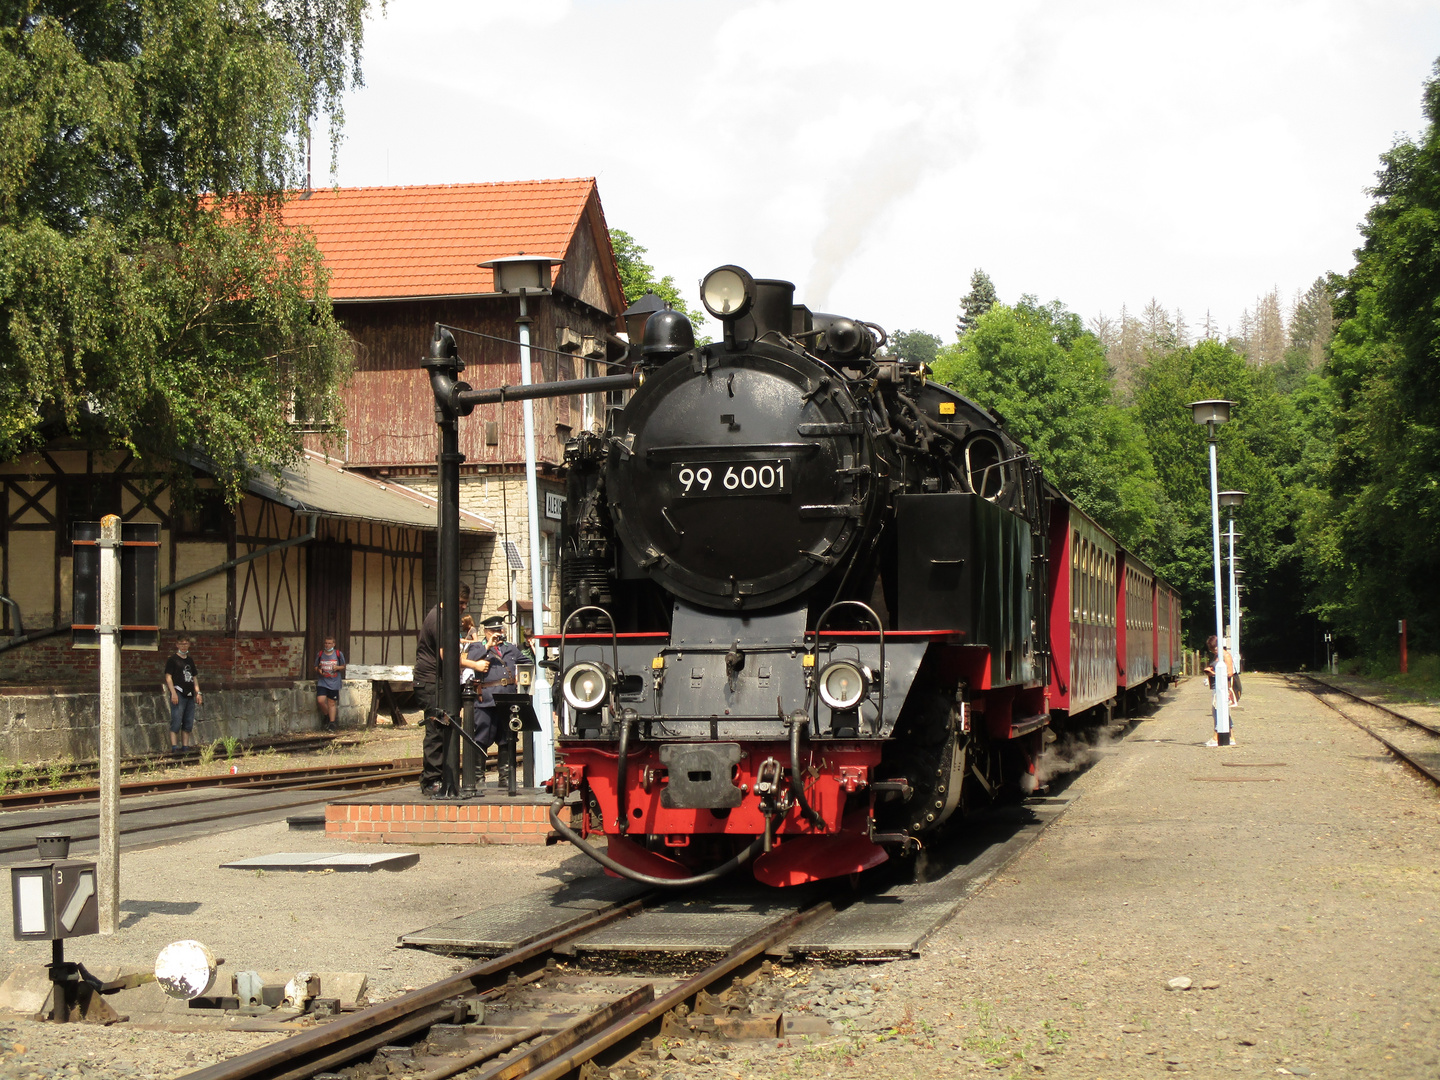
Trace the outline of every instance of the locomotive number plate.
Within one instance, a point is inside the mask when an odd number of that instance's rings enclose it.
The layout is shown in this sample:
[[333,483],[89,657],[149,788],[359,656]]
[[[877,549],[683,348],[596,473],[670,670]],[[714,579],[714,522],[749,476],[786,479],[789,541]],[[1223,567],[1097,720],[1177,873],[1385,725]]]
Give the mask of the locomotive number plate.
[[775,494],[787,494],[791,491],[793,464],[790,457],[739,462],[685,462],[672,465],[672,477],[681,497],[733,496]]

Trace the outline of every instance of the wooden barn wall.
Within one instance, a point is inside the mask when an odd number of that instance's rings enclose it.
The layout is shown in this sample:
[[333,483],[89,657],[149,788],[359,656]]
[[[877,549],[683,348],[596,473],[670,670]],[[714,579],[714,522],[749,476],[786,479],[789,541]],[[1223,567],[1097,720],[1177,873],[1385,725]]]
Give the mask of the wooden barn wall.
[[[472,300],[338,304],[337,312],[356,344],[355,372],[342,394],[347,410],[343,447],[346,464],[358,467],[432,467],[438,450],[433,396],[420,360],[426,354],[436,321],[505,339],[500,341],[457,334],[459,354],[467,367],[461,378],[476,388],[521,382],[517,334],[518,299],[486,298]],[[480,407],[459,423],[460,449],[470,465],[524,460],[522,405],[514,402]],[[527,305],[532,315],[532,345],[554,349],[563,326],[601,341],[614,325],[585,307],[558,296],[530,300]],[[578,397],[562,397],[534,402],[537,460],[553,466],[562,463],[564,444],[580,422]],[[531,353],[531,378],[538,383],[574,379],[583,372],[583,357],[570,354],[560,356],[537,349]],[[486,445],[486,422],[496,424],[497,445]],[[323,452],[319,435],[310,437],[311,448]]]

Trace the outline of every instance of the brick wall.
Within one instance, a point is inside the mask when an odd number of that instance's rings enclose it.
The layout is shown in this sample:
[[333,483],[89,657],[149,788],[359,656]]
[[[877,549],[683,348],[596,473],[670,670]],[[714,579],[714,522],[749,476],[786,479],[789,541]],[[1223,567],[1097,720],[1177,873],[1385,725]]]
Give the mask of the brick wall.
[[[192,652],[203,688],[283,687],[311,676],[305,663],[303,636],[250,634],[237,636],[193,634]],[[87,689],[98,685],[99,650],[72,649],[70,634],[66,632],[0,652],[0,691],[6,688]],[[142,691],[162,684],[164,667],[179,634],[162,630],[158,652],[125,650],[121,656],[121,689]]]

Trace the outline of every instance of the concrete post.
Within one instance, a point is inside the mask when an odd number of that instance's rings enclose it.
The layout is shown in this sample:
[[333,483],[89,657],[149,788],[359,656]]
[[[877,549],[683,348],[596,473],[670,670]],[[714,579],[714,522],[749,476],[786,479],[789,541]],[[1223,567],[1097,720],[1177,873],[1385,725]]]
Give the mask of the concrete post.
[[97,875],[99,930],[101,934],[115,934],[118,930],[119,884],[118,827],[118,805],[120,774],[118,727],[120,714],[121,608],[120,556],[121,522],[117,515],[107,515],[102,519],[99,546],[100,593],[99,782],[100,795]]

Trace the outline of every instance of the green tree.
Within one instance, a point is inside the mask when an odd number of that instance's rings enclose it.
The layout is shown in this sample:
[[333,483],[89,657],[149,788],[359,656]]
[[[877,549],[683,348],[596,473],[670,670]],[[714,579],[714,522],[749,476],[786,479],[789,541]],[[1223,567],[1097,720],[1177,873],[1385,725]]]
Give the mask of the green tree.
[[703,323],[703,316],[687,305],[671,274],[657,280],[654,268],[644,259],[649,249],[639,244],[626,230],[610,229],[610,236],[625,293],[626,304],[632,304],[649,292],[653,292],[671,308],[684,314],[698,333]]
[[957,322],[957,334],[962,335],[974,327],[976,321],[999,301],[992,281],[983,269],[977,269],[972,274],[970,281],[970,292],[960,299],[961,313]]
[[1142,429],[1116,404],[1101,341],[1057,301],[1045,306],[1029,295],[1013,307],[996,303],[977,317],[958,343],[943,349],[935,365],[937,378],[1000,413],[1009,432],[1021,440],[1050,478],[1094,518],[1132,547],[1151,548],[1161,510],[1155,473]]
[[1247,630],[1241,644],[1246,656],[1293,662],[1309,657],[1297,622],[1306,605],[1302,546],[1298,540],[1300,519],[1312,502],[1313,490],[1307,483],[1305,425],[1292,400],[1277,392],[1275,368],[1252,365],[1231,345],[1205,339],[1191,347],[1153,354],[1138,374],[1134,419],[1143,427],[1162,491],[1162,510],[1151,555],[1157,569],[1183,592],[1190,640],[1197,644],[1214,629],[1212,518],[1206,429],[1194,424],[1189,402],[1222,397],[1236,402],[1231,421],[1218,429],[1218,475],[1221,488],[1247,491],[1244,505],[1236,512],[1237,529],[1243,536]]
[[917,329],[908,331],[896,331],[892,336],[887,346],[888,353],[908,362],[915,362],[933,366],[942,342],[940,337]]
[[349,363],[349,340],[332,315],[321,257],[311,238],[282,224],[281,200],[301,182],[311,120],[321,108],[330,111],[332,136],[339,134],[341,92],[357,80],[365,0],[112,0],[83,4],[21,0],[0,29],[0,416],[0,460],[68,431],[95,445],[129,448],[158,468],[172,468],[180,451],[207,454],[231,497],[237,497],[249,470],[294,460],[300,436],[286,420],[293,406],[322,422],[334,419]]
[[1315,534],[1329,542],[1315,573],[1336,617],[1363,652],[1391,652],[1396,618],[1408,618],[1415,647],[1433,649],[1440,645],[1440,65],[1422,93],[1427,127],[1418,141],[1401,141],[1383,156],[1372,207],[1361,230],[1366,240],[1335,301],[1337,326],[1328,369],[1335,395],[1334,445],[1327,476],[1334,527]]

